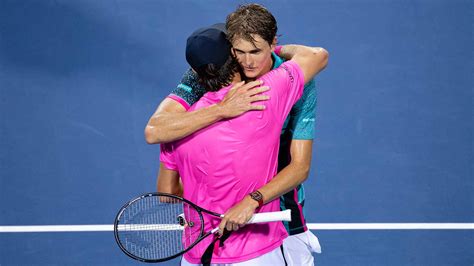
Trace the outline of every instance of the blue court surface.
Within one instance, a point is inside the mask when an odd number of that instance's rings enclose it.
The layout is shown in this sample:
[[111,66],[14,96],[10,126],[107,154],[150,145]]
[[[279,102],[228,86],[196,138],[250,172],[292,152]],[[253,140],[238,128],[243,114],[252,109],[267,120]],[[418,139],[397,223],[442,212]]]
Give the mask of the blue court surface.
[[[473,101],[474,75],[474,2],[467,0],[362,0],[286,1],[261,1],[275,16],[278,22],[281,44],[295,43],[325,47],[330,53],[329,65],[316,79],[318,86],[317,129],[310,176],[306,182],[306,217],[321,242],[323,253],[315,256],[317,265],[474,265]],[[186,37],[196,28],[225,20],[226,15],[237,7],[240,1],[90,0],[0,0],[0,265],[134,265],[141,264],[125,256],[116,245],[111,231],[87,232],[5,232],[13,226],[111,225],[119,208],[136,195],[155,190],[159,147],[144,143],[143,129],[160,101],[176,86],[187,67],[184,55]],[[425,224],[426,229],[369,229],[373,224]],[[362,223],[366,229],[337,228],[338,223],[348,224]],[[434,224],[455,224],[447,229],[429,229]],[[178,265],[177,259],[160,265]]]

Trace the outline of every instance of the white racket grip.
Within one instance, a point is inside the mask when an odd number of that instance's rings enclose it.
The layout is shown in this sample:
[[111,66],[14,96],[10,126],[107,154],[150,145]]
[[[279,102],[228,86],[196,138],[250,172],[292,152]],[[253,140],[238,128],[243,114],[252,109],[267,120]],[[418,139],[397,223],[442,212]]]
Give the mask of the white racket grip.
[[279,221],[291,221],[291,211],[289,208],[288,210],[275,212],[266,212],[254,214],[251,219],[247,222],[247,224],[260,223],[270,222]]

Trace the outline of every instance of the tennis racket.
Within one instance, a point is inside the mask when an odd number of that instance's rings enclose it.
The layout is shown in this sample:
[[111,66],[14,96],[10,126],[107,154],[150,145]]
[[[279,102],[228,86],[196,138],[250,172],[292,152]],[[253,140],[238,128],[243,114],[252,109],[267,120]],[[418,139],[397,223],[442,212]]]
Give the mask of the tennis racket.
[[[208,232],[204,232],[204,222],[203,213],[222,218],[222,214],[217,213],[204,209],[185,199],[174,195],[163,193],[146,193],[126,203],[120,210],[115,218],[114,229],[115,240],[122,251],[131,258],[144,262],[160,262],[172,259],[183,254],[192,248],[202,240],[218,231],[218,227]],[[291,221],[291,214],[289,209],[285,211],[254,214],[248,223],[261,223],[279,221]]]

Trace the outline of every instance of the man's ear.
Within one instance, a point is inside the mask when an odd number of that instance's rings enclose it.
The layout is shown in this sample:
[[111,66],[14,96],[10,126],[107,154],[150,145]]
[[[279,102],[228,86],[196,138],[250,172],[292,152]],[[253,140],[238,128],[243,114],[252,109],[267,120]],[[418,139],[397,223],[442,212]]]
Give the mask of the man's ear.
[[234,48],[232,46],[231,48],[231,53],[234,58],[236,57]]

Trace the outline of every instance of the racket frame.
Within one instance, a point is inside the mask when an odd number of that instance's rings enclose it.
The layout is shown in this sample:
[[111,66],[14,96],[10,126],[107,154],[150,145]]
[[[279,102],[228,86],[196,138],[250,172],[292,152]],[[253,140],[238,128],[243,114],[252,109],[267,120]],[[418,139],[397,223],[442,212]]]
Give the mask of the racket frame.
[[[172,194],[164,193],[152,192],[143,194],[131,200],[122,206],[115,218],[114,225],[114,234],[115,240],[121,250],[128,256],[134,259],[142,262],[151,263],[161,262],[173,259],[185,253],[191,249],[196,245],[202,240],[214,232],[211,231],[204,234],[204,220],[202,212],[218,217],[222,217],[222,215],[218,213],[213,212],[200,207],[190,201],[178,196]],[[174,255],[165,258],[157,259],[147,259],[139,257],[133,254],[126,249],[122,244],[120,240],[118,227],[119,225],[121,216],[126,209],[131,205],[138,201],[148,197],[159,197],[164,196],[174,198],[183,202],[193,207],[199,215],[201,221],[199,237],[195,240],[192,244],[182,251]]]

